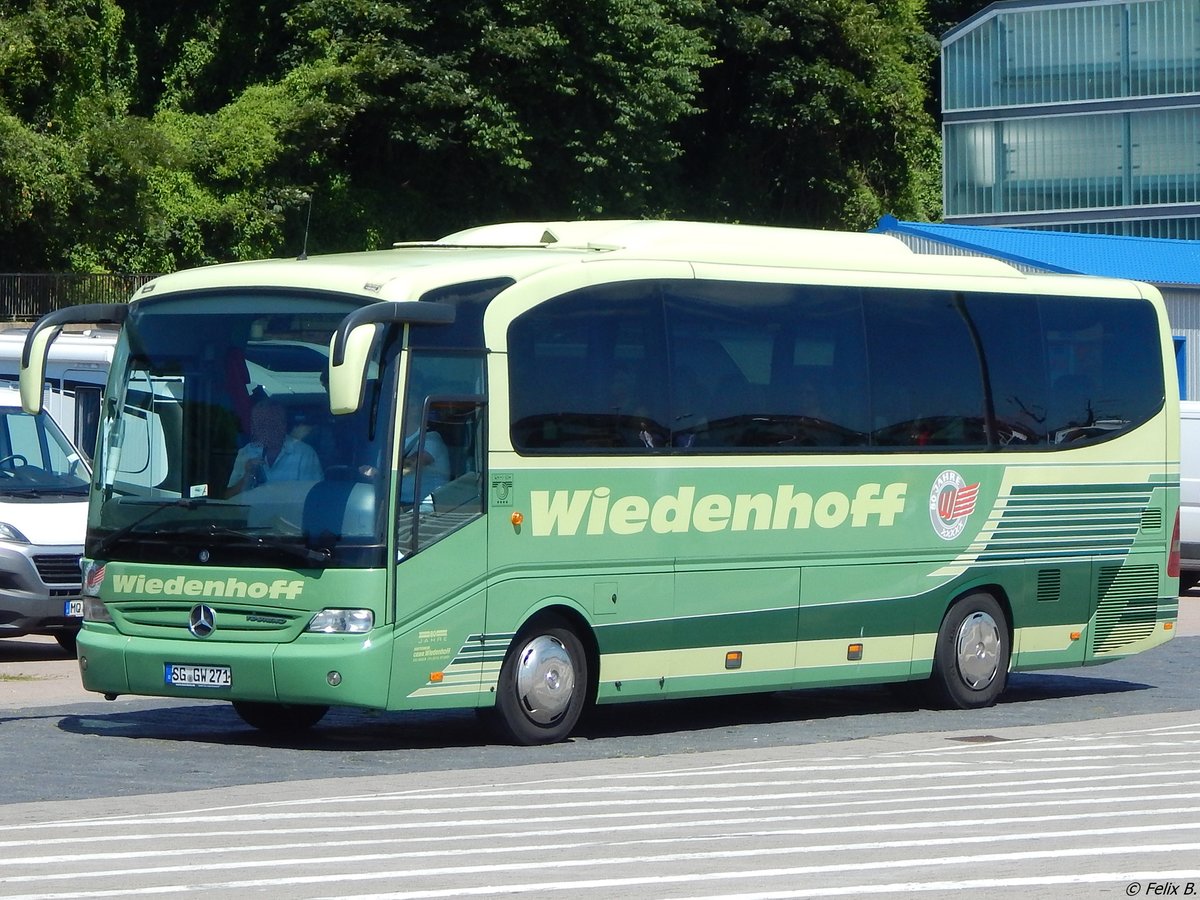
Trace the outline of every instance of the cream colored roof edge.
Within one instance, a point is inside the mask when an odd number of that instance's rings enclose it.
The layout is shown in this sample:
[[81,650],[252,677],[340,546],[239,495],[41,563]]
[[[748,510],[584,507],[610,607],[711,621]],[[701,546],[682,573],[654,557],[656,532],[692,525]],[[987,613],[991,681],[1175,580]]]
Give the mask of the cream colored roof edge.
[[523,247],[599,252],[627,258],[804,269],[823,269],[971,275],[1024,278],[1019,269],[998,260],[980,257],[935,257],[914,253],[904,242],[890,235],[753,225],[662,220],[592,220],[500,223],[467,229],[447,236],[436,243],[441,246],[508,248]]
[[685,262],[703,265],[771,267],[781,269],[988,277],[1025,280],[1029,277],[1007,263],[984,257],[924,255],[915,253],[898,238],[882,234],[701,222],[642,220],[595,220],[503,223],[462,230],[435,241],[398,244],[393,249],[313,256],[307,259],[256,260],[185,270],[154,279],[135,294],[137,299],[186,290],[259,288],[270,286],[328,290],[372,300],[410,299],[434,287],[488,278],[512,278],[515,282],[552,267],[608,259]]

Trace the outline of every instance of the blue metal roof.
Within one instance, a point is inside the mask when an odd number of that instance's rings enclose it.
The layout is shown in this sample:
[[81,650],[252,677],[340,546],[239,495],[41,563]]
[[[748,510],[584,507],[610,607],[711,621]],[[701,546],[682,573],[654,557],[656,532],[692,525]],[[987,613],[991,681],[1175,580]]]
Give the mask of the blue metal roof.
[[1137,280],[1157,284],[1200,285],[1200,241],[1096,235],[997,227],[905,222],[885,214],[871,231],[882,233],[906,234],[1004,260],[1062,273],[1095,275]]

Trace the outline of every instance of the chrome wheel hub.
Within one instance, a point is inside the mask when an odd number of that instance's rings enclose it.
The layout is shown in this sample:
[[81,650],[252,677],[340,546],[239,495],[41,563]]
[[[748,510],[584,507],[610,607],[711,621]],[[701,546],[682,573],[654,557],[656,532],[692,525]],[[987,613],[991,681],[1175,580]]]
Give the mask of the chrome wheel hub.
[[516,677],[517,692],[525,712],[532,721],[542,725],[551,724],[566,712],[573,696],[575,684],[575,670],[569,653],[562,643],[549,635],[540,635],[529,641],[521,650]]
[[1001,636],[997,622],[985,612],[975,612],[966,618],[959,627],[956,643],[956,657],[959,672],[965,684],[976,691],[985,688],[995,679],[1000,663]]

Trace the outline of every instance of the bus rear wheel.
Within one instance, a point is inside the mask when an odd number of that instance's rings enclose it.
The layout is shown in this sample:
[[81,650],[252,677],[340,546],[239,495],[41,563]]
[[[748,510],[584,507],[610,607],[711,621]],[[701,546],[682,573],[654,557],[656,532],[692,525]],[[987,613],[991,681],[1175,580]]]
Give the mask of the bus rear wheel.
[[1006,617],[999,603],[988,593],[975,593],[962,598],[949,609],[940,628],[935,646],[933,670],[930,682],[930,695],[935,705],[944,708],[973,709],[994,705],[1005,688],[1010,654],[1010,639]]
[[503,735],[520,746],[561,742],[569,735],[578,721],[585,702],[588,682],[587,659],[581,641],[571,628],[558,618],[548,618],[535,623],[521,632],[513,642],[501,667],[497,691],[495,719]]
[[328,710],[328,706],[312,705],[299,705],[244,701],[233,701],[232,705],[243,721],[255,728],[271,734],[285,734],[299,732],[309,729],[322,719]]

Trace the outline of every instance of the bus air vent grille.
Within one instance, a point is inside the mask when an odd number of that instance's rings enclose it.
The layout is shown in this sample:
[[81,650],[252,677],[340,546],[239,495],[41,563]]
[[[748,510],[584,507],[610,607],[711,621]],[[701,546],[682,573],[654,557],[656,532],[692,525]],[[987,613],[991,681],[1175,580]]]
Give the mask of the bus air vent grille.
[[1098,603],[1094,628],[1092,632],[1093,652],[1098,655],[1117,651],[1124,647],[1149,637],[1154,631],[1158,614],[1158,588],[1161,575],[1157,566],[1111,566],[1101,568],[1099,576]]
[[[213,608],[216,626],[223,640],[290,640],[305,627],[312,614],[294,610],[248,606],[210,600],[207,604]],[[190,613],[197,601],[185,602],[127,602],[109,607],[117,614],[122,625],[133,629],[132,633],[164,637],[177,636],[187,631]]]
[[1149,508],[1142,511],[1140,527],[1142,532],[1157,531],[1161,531],[1163,527],[1163,511],[1159,508]]
[[1036,597],[1039,602],[1052,602],[1060,600],[1062,574],[1060,569],[1044,569],[1038,571]]

